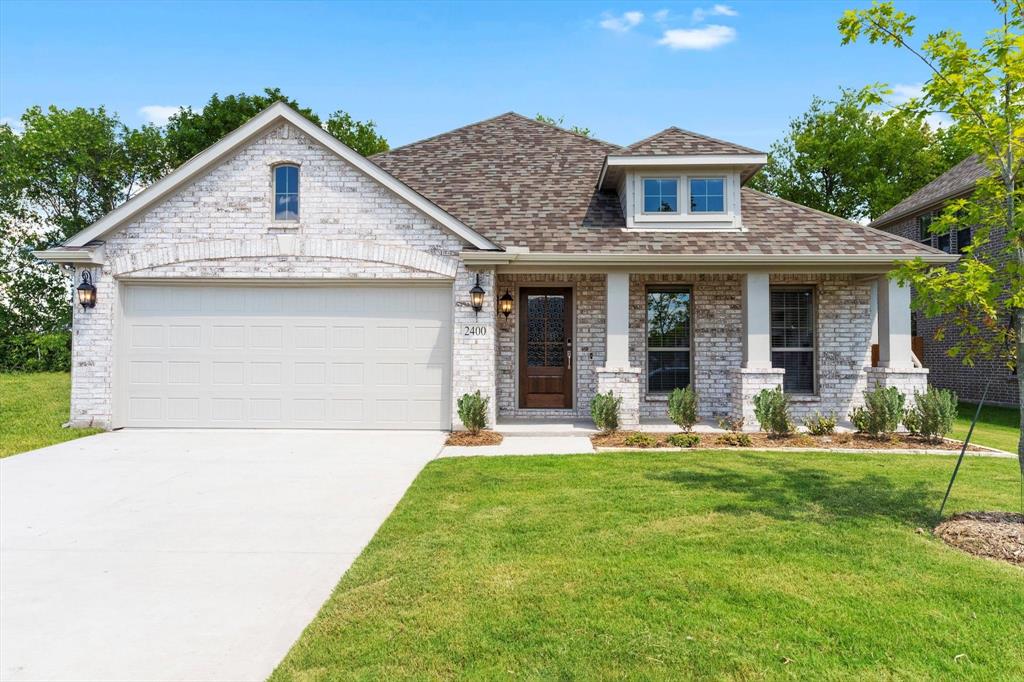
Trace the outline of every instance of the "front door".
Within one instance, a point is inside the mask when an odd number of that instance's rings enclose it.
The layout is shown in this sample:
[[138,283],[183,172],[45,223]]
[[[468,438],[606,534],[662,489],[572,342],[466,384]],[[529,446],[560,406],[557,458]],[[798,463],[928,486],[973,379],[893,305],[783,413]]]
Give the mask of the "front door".
[[519,403],[521,408],[571,408],[573,404],[573,349],[571,336],[572,332],[572,288],[521,288],[520,292],[519,311],[519,370],[520,374]]

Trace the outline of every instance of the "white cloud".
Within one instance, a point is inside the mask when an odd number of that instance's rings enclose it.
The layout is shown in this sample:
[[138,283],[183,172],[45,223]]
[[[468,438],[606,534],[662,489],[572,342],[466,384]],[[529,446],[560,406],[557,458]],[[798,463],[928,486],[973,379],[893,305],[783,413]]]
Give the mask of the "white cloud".
[[182,107],[176,106],[152,105],[148,105],[140,108],[138,113],[145,118],[147,122],[160,126],[165,125],[170,117],[180,111]]
[[[885,98],[886,104],[892,107],[897,107],[905,104],[912,99],[919,99],[923,97],[923,84],[919,83],[915,84],[893,84],[888,87],[892,90],[892,93]],[[951,119],[947,114],[941,113],[930,113],[925,116],[925,121],[931,128],[942,128],[951,124]]]
[[669,10],[663,9],[656,12],[652,15],[655,22],[662,23],[666,21],[669,15]]
[[600,26],[605,29],[620,32],[626,32],[638,25],[643,21],[644,15],[641,11],[628,11],[620,16],[605,15],[605,18],[600,22]]
[[728,16],[733,17],[738,16],[738,12],[729,6],[722,4],[716,4],[709,8],[697,8],[693,10],[692,17],[692,21],[696,23],[703,22],[707,17],[716,16]]
[[0,125],[9,125],[13,132],[19,134],[25,131],[24,130],[21,120],[17,118],[7,117],[0,117]]
[[694,29],[678,29],[666,30],[657,44],[666,46],[673,50],[710,50],[721,46],[733,41],[736,37],[736,31],[731,27],[719,25],[709,25],[705,27]]

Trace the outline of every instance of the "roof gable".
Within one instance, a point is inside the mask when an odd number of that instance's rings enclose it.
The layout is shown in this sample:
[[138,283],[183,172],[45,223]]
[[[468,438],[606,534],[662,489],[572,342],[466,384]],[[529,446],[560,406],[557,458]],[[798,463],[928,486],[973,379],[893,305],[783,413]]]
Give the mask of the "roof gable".
[[334,152],[345,161],[376,181],[451,232],[476,248],[489,250],[498,249],[496,245],[415,191],[402,181],[392,176],[345,145],[329,133],[313,123],[284,103],[277,102],[122,205],[65,242],[65,247],[82,247],[122,226],[135,217],[155,206],[178,190],[201,177],[244,145],[285,121]]
[[699,134],[673,126],[651,136],[630,145],[615,155],[624,156],[676,156],[699,155],[741,154],[763,154],[764,152],[740,145]]

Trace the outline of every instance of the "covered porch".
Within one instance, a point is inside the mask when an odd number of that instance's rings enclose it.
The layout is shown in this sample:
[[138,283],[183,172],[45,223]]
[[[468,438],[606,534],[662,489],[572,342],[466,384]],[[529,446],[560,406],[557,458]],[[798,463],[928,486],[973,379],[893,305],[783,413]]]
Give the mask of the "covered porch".
[[[742,419],[744,430],[758,430],[752,399],[761,389],[782,386],[791,397],[794,417],[799,420],[813,413],[834,414],[842,425],[869,387],[894,385],[909,396],[926,388],[927,371],[916,362],[911,349],[910,292],[885,276],[892,263],[837,262],[792,264],[655,264],[585,267],[568,263],[559,268],[515,261],[493,265],[494,299],[506,299],[507,316],[495,305],[495,422],[499,431],[514,433],[556,431],[583,433],[592,428],[589,405],[595,393],[611,391],[622,399],[620,417],[623,428],[672,431],[667,412],[668,395],[674,387],[692,386],[697,393],[702,430],[719,430],[720,418]],[[872,344],[878,345],[878,366],[872,367]]]

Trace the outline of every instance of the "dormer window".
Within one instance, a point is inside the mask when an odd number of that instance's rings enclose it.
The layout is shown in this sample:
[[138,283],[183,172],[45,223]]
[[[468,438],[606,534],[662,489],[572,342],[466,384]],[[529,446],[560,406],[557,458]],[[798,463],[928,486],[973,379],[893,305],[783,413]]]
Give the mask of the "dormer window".
[[678,178],[643,178],[643,213],[679,213],[678,193],[679,185]]
[[689,181],[690,197],[690,213],[725,213],[725,177],[691,177]]
[[297,221],[299,217],[299,167],[291,164],[283,164],[274,167],[274,219],[278,221]]

